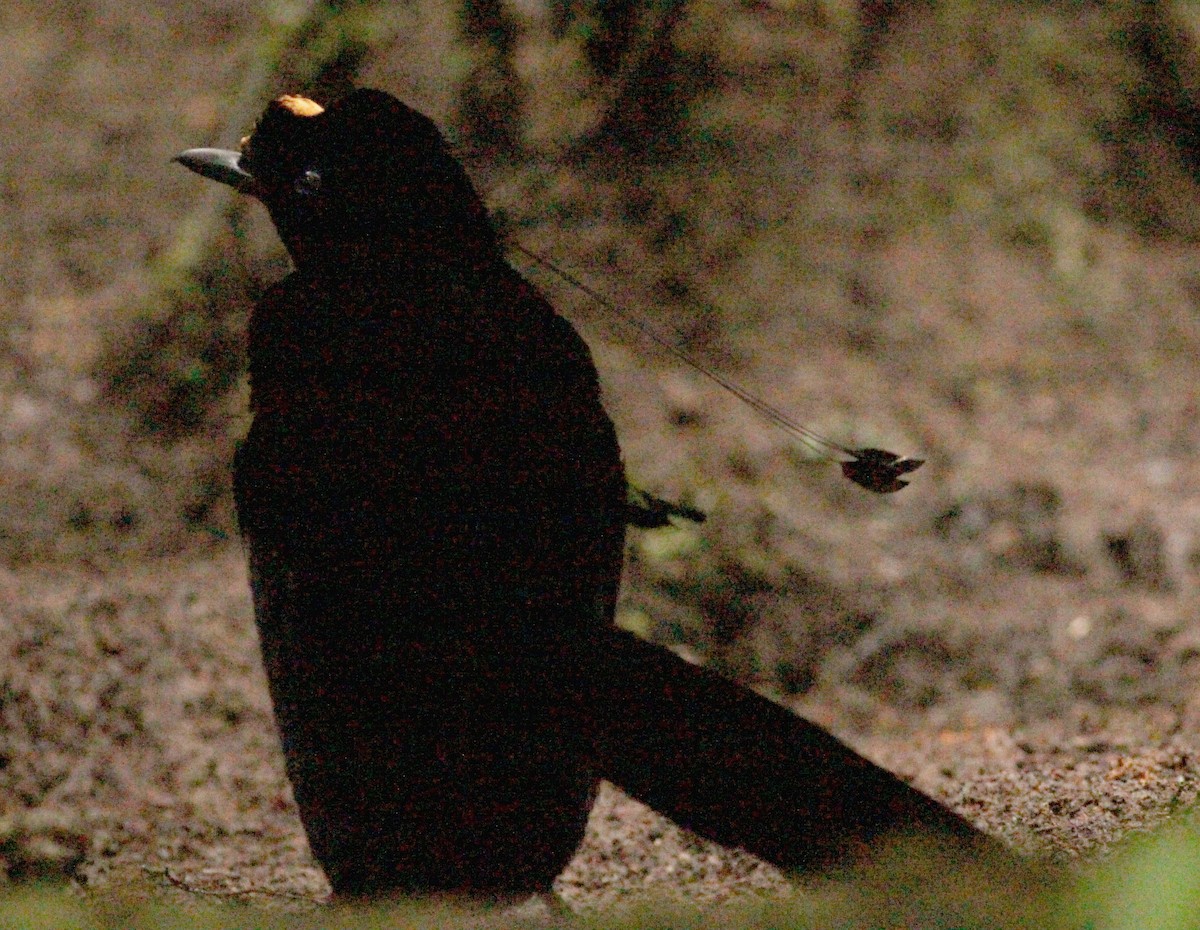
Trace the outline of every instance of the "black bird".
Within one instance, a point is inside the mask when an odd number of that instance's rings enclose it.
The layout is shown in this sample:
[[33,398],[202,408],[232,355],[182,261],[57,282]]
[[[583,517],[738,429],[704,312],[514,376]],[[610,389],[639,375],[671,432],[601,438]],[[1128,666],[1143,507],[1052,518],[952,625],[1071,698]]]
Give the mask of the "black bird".
[[1007,853],[959,818],[797,716],[612,626],[630,506],[650,525],[670,513],[630,502],[616,434],[601,404],[597,375],[583,340],[508,264],[479,197],[432,122],[384,92],[360,89],[325,109],[303,97],[273,100],[240,152],[196,148],[178,156],[185,166],[264,202],[296,268],[264,296],[250,320],[249,353],[253,423],[234,463],[238,516],[249,553],[256,619],[289,774],[310,843],[338,895],[447,892],[506,897],[546,891],[579,844],[599,777],[608,778],[680,823],[728,845],[744,847],[788,869],[813,869],[851,859],[882,834],[910,830],[968,852]]
[[289,773],[312,847],[339,895],[431,890],[507,896],[548,889],[579,843],[597,783],[583,726],[585,681],[573,655],[612,619],[623,556],[626,485],[614,429],[604,411],[589,351],[568,323],[507,265],[482,204],[432,122],[384,93],[363,89],[325,110],[304,98],[284,97],[271,103],[240,154],[200,149],[179,156],[184,165],[256,196],[265,204],[297,268],[256,306],[248,333],[253,423],[234,465],[238,516],[249,551],[257,623]]

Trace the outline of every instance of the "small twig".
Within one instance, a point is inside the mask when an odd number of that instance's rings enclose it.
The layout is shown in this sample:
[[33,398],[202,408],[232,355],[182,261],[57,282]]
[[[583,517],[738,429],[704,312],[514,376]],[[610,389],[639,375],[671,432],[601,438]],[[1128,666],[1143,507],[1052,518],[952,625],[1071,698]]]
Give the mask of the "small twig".
[[330,896],[318,898],[293,892],[254,886],[236,890],[207,888],[194,884],[186,878],[179,876],[168,866],[154,866],[143,864],[141,869],[147,874],[162,879],[171,886],[192,894],[228,900],[249,895],[256,895],[298,901],[313,904],[327,904]]

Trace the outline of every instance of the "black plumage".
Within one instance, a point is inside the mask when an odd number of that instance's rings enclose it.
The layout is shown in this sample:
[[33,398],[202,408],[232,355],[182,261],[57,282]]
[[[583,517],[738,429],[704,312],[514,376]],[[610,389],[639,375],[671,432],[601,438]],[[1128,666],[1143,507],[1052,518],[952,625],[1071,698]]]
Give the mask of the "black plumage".
[[607,777],[692,829],[796,869],[823,867],[896,829],[918,831],[974,851],[1000,849],[956,816],[853,753],[819,729],[754,695],[612,627],[629,505],[620,452],[588,350],[573,329],[506,262],[482,204],[432,122],[385,93],[363,89],[324,109],[300,97],[274,100],[240,154],[202,148],[179,156],[184,165],[263,200],[297,268],[263,298],[253,314],[248,339],[254,422],[234,464],[238,515],[249,552],[256,617],[287,766],[311,846],[339,895],[448,891],[507,896],[547,890],[581,839],[598,778]]

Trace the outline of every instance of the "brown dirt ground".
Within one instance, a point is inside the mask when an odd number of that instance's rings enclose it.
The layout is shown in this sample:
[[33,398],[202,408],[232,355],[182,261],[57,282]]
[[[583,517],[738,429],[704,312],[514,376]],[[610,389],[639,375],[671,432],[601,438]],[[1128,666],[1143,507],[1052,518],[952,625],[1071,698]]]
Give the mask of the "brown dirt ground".
[[[649,307],[708,361],[838,440],[927,457],[910,490],[882,500],[848,487],[717,389],[656,355],[577,299],[546,285],[592,342],[634,477],[658,494],[686,496],[711,514],[704,529],[643,534],[633,541],[621,622],[773,691],[865,752],[1021,848],[1071,860],[1092,856],[1196,800],[1200,741],[1200,627],[1193,604],[1200,579],[1200,474],[1192,465],[1199,440],[1200,290],[1187,187],[1153,137],[1135,137],[1144,170],[1135,190],[1097,124],[1120,136],[1134,69],[1101,5],[1042,4],[1036,14],[995,2],[960,20],[933,3],[899,24],[858,82],[859,115],[844,116],[848,43],[827,3],[693,4],[675,44],[708,89],[689,98],[685,124],[700,142],[582,165],[557,160],[593,114],[578,51],[521,4],[519,64],[527,86],[525,159],[472,163],[492,201],[527,243],[561,257],[630,306]],[[159,314],[151,269],[203,195],[168,159],[186,145],[222,142],[222,114],[266,14],[216,0],[151,8],[49,1],[0,9],[0,56],[8,73],[0,141],[0,320],[4,325],[0,378],[0,588],[0,858],[12,879],[72,873],[87,889],[140,888],[169,896],[225,895],[294,902],[321,900],[327,886],[305,849],[275,743],[224,475],[236,431],[238,393],[214,405],[202,429],[169,444],[134,430],[101,388],[107,347],[125,338],[135,314]],[[745,891],[785,892],[768,867],[687,837],[617,791],[606,791],[561,890],[571,904],[602,904],[650,889],[705,901]],[[428,3],[391,14],[364,66],[363,82],[394,90],[452,125],[463,62],[453,3]],[[246,212],[231,267],[254,284],[279,273],[278,250],[258,213]]]

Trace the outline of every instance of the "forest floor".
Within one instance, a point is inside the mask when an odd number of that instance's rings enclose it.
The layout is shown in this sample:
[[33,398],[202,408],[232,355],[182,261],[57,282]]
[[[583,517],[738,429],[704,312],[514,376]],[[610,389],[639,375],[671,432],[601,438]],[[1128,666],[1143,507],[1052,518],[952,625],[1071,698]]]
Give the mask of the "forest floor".
[[[510,229],[661,324],[677,328],[687,349],[836,440],[927,458],[909,489],[885,499],[858,491],[721,391],[639,342],[551,281],[537,280],[592,345],[633,478],[653,493],[690,500],[709,514],[704,527],[633,534],[619,623],[765,690],[1025,852],[1085,862],[1194,803],[1200,790],[1200,415],[1200,252],[1195,243],[1196,189],[1151,132],[1118,146],[1133,66],[1110,5],[987,3],[966,19],[917,4],[856,76],[843,32],[802,9],[836,4],[691,4],[672,45],[686,99],[673,149],[556,159],[595,105],[578,50],[522,5],[520,64],[529,83],[526,160],[472,158],[470,168]],[[328,893],[300,830],[272,724],[229,497],[228,463],[244,419],[238,351],[248,298],[286,267],[261,210],[216,214],[223,239],[199,291],[234,309],[222,316],[168,306],[155,272],[216,194],[168,160],[186,146],[233,143],[252,127],[224,125],[266,13],[216,1],[156,8],[17,2],[0,9],[0,57],[9,69],[0,157],[0,324],[0,857],[11,880],[73,876],[87,892],[243,899],[305,909]],[[787,883],[764,864],[689,837],[615,790],[604,790],[579,855],[559,882],[565,901],[584,910],[647,893],[711,902],[746,892],[787,895]],[[464,49],[456,3],[391,7],[359,75],[452,122],[460,88],[444,71]],[[202,416],[174,432],[140,421],[147,398],[201,383]],[[111,376],[131,357],[156,371],[131,396]],[[1119,173],[1130,151],[1155,170]],[[233,373],[224,387],[204,382],[213,371]]]

